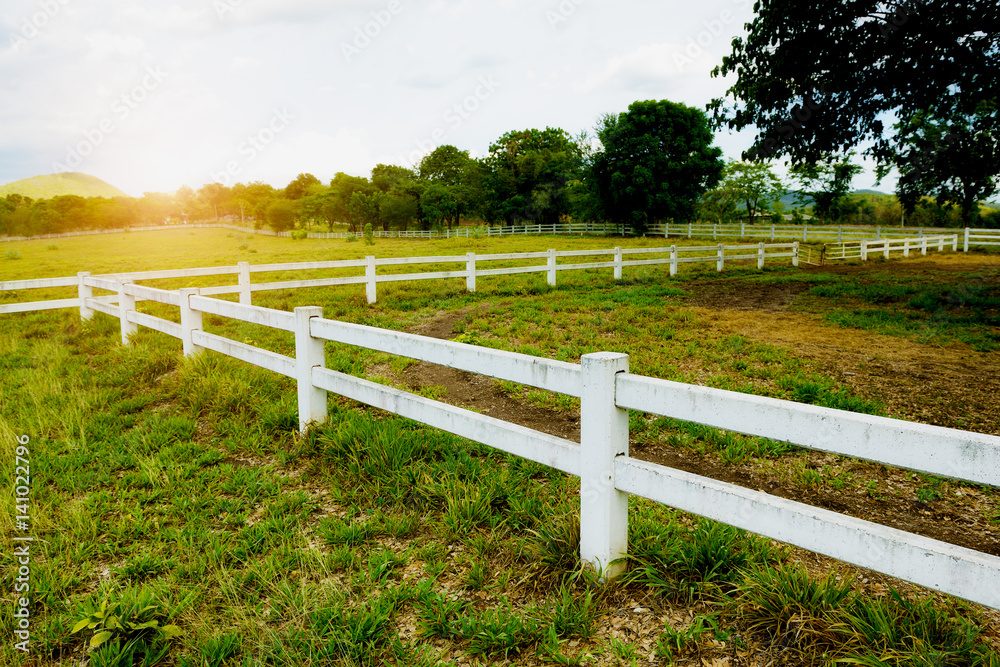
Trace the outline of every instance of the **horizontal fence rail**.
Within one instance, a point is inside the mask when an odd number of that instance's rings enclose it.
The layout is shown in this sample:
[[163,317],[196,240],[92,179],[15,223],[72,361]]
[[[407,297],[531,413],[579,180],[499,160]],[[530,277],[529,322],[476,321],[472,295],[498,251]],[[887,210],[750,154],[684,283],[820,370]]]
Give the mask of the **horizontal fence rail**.
[[[125,284],[125,296],[136,301],[152,301],[178,305],[176,294],[171,301],[162,301],[170,291],[139,285],[134,281],[223,276],[236,276],[238,285],[200,287],[198,298],[238,293],[240,306],[252,305],[252,292],[359,284],[364,284],[368,303],[377,302],[377,283],[448,279],[465,279],[468,292],[476,292],[476,278],[546,272],[548,285],[556,287],[558,271],[613,269],[614,279],[621,281],[625,267],[669,265],[671,275],[676,275],[681,263],[715,263],[717,271],[723,271],[726,261],[757,260],[757,269],[762,269],[767,261],[790,259],[793,266],[798,266],[800,246],[796,243],[692,246],[673,245],[659,248],[620,248],[561,251],[553,249],[544,252],[476,254],[471,252],[464,255],[382,258],[371,256],[358,260],[252,265],[246,262],[231,266],[94,275],[84,271],[73,277],[2,282],[0,286],[9,291],[77,286],[78,298],[0,305],[0,314],[50,309],[79,307],[85,319],[90,309],[95,289],[118,293]],[[364,275],[262,282],[252,283],[252,274],[344,269],[364,269]],[[454,269],[386,274],[385,269],[396,267],[459,264]],[[545,260],[535,265],[483,268],[484,263],[526,261]],[[610,261],[577,261],[559,264],[559,259],[612,257]],[[659,255],[653,258],[629,260],[630,255]],[[224,304],[212,308],[228,308]]]
[[[627,553],[628,495],[638,496],[1000,610],[1000,557],[964,548],[721,481],[629,457],[629,409],[818,450],[995,487],[1000,486],[1000,437],[903,421],[630,374],[627,355],[616,353],[587,354],[576,364],[326,319],[320,307],[298,307],[293,313],[205,297],[199,288],[165,290],[81,274],[76,282],[81,291],[81,314],[101,312],[120,319],[124,344],[140,325],[180,339],[185,356],[214,351],[296,380],[300,430],[327,419],[327,394],[331,392],[580,477],[581,558],[609,578],[621,570]],[[326,343],[331,341],[438,364],[573,396],[581,399],[581,443],[575,442],[326,368]],[[267,326],[295,334],[294,358],[202,330],[204,314]],[[596,255],[613,255],[616,275],[628,255],[670,254],[666,261],[679,262],[679,248],[599,251]],[[180,324],[135,310],[140,298],[178,308]],[[547,259],[546,264],[527,269],[552,270],[554,250],[517,259]],[[432,257],[434,263],[475,261],[467,256]],[[721,255],[707,260],[723,261],[724,246],[707,246]],[[378,260],[367,258],[362,265],[373,272]],[[103,289],[113,294],[93,297],[92,289]]]
[[[819,244],[906,237],[957,233],[953,228],[808,225],[731,223],[719,224],[703,223],[662,223],[651,225],[644,234],[648,236],[699,238],[764,238],[774,241],[783,239]],[[576,223],[462,226],[437,230],[372,230],[374,238],[400,238],[419,239],[499,237],[517,235],[637,235],[633,229],[622,225],[580,222]],[[281,232],[225,223],[209,223],[199,222],[180,225],[147,226],[38,235],[31,237],[0,237],[0,241],[22,241],[147,231],[180,230],[198,228],[223,229],[249,234],[291,238],[293,232]],[[1000,229],[983,229],[965,228],[958,233],[963,237],[963,249],[967,251],[971,246],[1000,246]],[[305,237],[313,239],[342,239],[363,237],[363,233],[346,232],[308,232]]]

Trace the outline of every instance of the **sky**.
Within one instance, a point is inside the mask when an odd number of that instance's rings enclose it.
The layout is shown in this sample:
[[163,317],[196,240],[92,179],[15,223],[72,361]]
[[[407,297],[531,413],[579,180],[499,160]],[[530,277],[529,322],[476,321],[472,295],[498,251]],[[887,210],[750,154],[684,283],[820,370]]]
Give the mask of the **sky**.
[[[695,3],[657,0],[479,0],[86,0],[4,0],[0,9],[0,183],[64,171],[84,172],[102,179],[133,196],[207,184],[262,181],[281,188],[301,173],[310,173],[327,183],[337,171],[366,177],[378,162],[412,166],[437,145],[452,144],[479,157],[506,131],[559,126],[574,135],[593,129],[602,114],[622,112],[635,100],[666,99],[702,109],[732,83],[709,75],[753,16],[751,0],[705,0]],[[739,133],[718,132],[715,141],[727,158],[736,158],[752,144],[752,130]],[[892,192],[894,178],[877,185],[871,163],[852,185]]]

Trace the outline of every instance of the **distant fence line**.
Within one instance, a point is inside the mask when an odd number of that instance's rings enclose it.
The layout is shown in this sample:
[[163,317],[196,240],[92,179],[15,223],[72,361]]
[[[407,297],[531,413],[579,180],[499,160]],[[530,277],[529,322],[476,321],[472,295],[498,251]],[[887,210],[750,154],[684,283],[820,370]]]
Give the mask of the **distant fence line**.
[[[238,284],[202,288],[202,295],[240,294],[240,304],[251,305],[251,292],[355,284],[365,284],[367,303],[377,302],[377,283],[442,279],[465,279],[468,292],[475,292],[477,278],[532,273],[545,273],[548,286],[556,287],[558,271],[597,269],[613,269],[614,280],[622,280],[625,267],[668,265],[671,277],[678,274],[680,264],[704,263],[715,264],[717,272],[723,271],[727,262],[754,260],[758,271],[774,260],[789,259],[792,266],[803,264],[823,265],[824,251],[795,243],[760,244],[696,246],[681,246],[595,249],[492,254],[467,253],[463,255],[378,258],[372,255],[361,259],[251,265],[245,261],[233,266],[162,270],[95,275],[80,271],[77,276],[26,280],[0,281],[0,291],[12,292],[43,288],[78,287],[78,296],[74,298],[0,304],[0,314],[83,307],[93,294],[93,287],[104,289],[115,281],[133,285],[134,281],[236,275]],[[958,235],[848,243],[831,247],[840,254],[825,259],[860,259],[866,262],[872,254],[881,254],[888,260],[894,253],[907,258],[912,250],[926,255],[929,250],[958,249]],[[364,268],[364,275],[327,277],[315,279],[252,283],[252,273],[352,269]],[[378,273],[378,267],[427,265],[460,264],[462,268],[403,273]],[[482,263],[540,260],[544,258],[545,264],[483,268]],[[576,258],[609,256],[611,260],[579,262]],[[559,258],[574,258],[574,262],[559,264]],[[644,256],[639,259],[625,259],[636,255]]]
[[[671,275],[677,275],[680,264],[699,263],[715,264],[717,271],[723,271],[727,261],[754,260],[758,269],[763,269],[766,263],[788,258],[793,266],[799,265],[799,243],[766,244],[762,242],[754,245],[672,246],[655,248],[617,248],[493,254],[467,253],[463,255],[385,258],[368,256],[363,259],[251,265],[248,261],[231,266],[163,270],[97,275],[82,271],[76,276],[28,280],[0,281],[0,291],[14,291],[44,288],[78,287],[77,298],[0,304],[0,314],[64,308],[85,308],[94,288],[105,289],[116,281],[131,284],[137,281],[215,276],[237,276],[238,284],[202,288],[201,295],[240,294],[240,304],[251,305],[251,292],[355,284],[365,284],[368,303],[377,301],[377,283],[439,279],[465,279],[467,291],[475,292],[477,278],[530,273],[545,273],[548,285],[555,286],[558,271],[594,269],[613,269],[614,280],[622,280],[625,267],[669,265]],[[364,269],[364,275],[328,277],[304,280],[252,283],[252,273],[352,269]],[[462,268],[402,273],[378,273],[378,267],[427,265],[460,264]],[[484,269],[482,263],[531,261],[543,259],[545,263]],[[612,258],[605,261],[578,261],[584,257]],[[558,263],[561,259],[572,258],[572,263]],[[626,259],[635,255],[643,256],[638,259]]]
[[[604,352],[583,355],[578,364],[326,319],[320,306],[295,307],[292,312],[210,298],[213,288],[160,289],[137,284],[122,276],[92,276],[83,272],[76,277],[18,281],[20,290],[77,285],[80,293],[61,307],[79,307],[83,320],[101,312],[120,321],[122,343],[128,345],[140,325],[180,340],[185,357],[211,350],[293,379],[296,385],[300,431],[328,419],[328,393],[334,393],[580,477],[580,558],[609,578],[620,572],[628,549],[628,495],[638,496],[1000,610],[1000,557],[925,537],[755,490],[636,459],[629,455],[629,409],[832,453],[995,487],[1000,486],[1000,437],[630,374],[628,354]],[[581,443],[575,442],[326,368],[326,341],[355,346],[445,366],[580,398]],[[204,314],[287,331],[294,335],[294,357],[204,331]],[[239,269],[241,298],[254,290],[274,287],[243,282],[250,266],[135,273],[131,279],[228,274]],[[256,271],[361,266],[358,261],[256,266]],[[177,308],[168,320],[138,311],[136,303],[144,300]],[[474,260],[460,256],[444,258],[402,258],[423,261],[469,261],[473,268],[450,273],[474,282]],[[336,280],[373,283],[374,267],[396,261],[365,259],[366,277]],[[619,278],[624,250],[615,248],[615,261],[598,263],[613,268]],[[511,255],[553,257],[554,251]],[[545,267],[517,267],[525,271],[551,270]],[[588,251],[570,251],[567,255],[595,254]],[[303,288],[318,281],[298,281]],[[111,292],[96,297],[93,290]]]
[[[959,234],[964,252],[975,246],[1000,246],[1000,229],[885,227],[739,224],[677,223],[660,223],[647,228],[646,236],[701,238],[765,238],[772,242],[786,240],[817,244],[837,244],[867,240],[897,239]],[[434,230],[373,230],[374,238],[410,238],[417,239],[499,237],[517,235],[582,235],[591,234],[633,236],[633,230],[622,225],[587,223],[558,223],[549,225],[535,224],[497,226],[467,226],[454,229]],[[224,223],[208,223],[201,222],[184,225],[165,225],[95,230],[41,235],[30,237],[0,237],[0,241],[19,241],[134,232],[202,228],[226,229],[243,233],[287,238],[292,236],[292,232],[278,232]],[[361,238],[363,234],[351,232],[310,232],[305,237],[313,239],[334,239]]]

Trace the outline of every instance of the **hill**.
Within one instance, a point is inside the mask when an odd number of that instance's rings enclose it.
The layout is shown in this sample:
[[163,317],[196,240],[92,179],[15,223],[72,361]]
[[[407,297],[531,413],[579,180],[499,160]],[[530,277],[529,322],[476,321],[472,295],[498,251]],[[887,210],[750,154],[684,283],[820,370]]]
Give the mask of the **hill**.
[[9,183],[5,185],[0,185],[0,197],[4,197],[10,194],[18,194],[36,199],[46,199],[61,195],[76,195],[84,197],[127,197],[126,193],[96,177],[81,173],[71,172],[39,176]]

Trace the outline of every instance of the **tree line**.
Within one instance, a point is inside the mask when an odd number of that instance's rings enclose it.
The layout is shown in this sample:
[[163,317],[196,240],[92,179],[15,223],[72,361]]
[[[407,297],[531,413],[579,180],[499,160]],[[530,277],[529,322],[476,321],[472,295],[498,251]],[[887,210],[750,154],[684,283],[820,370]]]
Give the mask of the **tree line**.
[[[139,198],[85,198],[71,195],[36,201],[16,194],[0,200],[0,235],[31,235],[225,218],[279,230],[346,224],[355,234],[367,228],[397,230],[454,227],[466,219],[488,224],[550,224],[569,220],[620,223],[640,234],[661,221],[747,222],[896,225],[904,219],[909,226],[1000,226],[1000,210],[980,212],[977,200],[935,193],[931,167],[923,170],[924,191],[914,190],[913,170],[904,170],[896,198],[850,195],[851,180],[862,168],[852,162],[852,150],[842,157],[793,161],[787,185],[760,156],[775,152],[774,145],[748,159],[723,161],[721,149],[713,146],[712,123],[704,111],[666,100],[636,101],[623,113],[603,115],[593,133],[574,136],[559,127],[506,132],[490,145],[488,153],[478,160],[453,145],[437,146],[413,168],[387,164],[376,165],[367,178],[338,172],[327,182],[304,172],[280,189],[261,182],[206,185],[196,191],[186,185],[173,194],[147,193]],[[794,187],[794,204],[790,209],[781,199]]]

